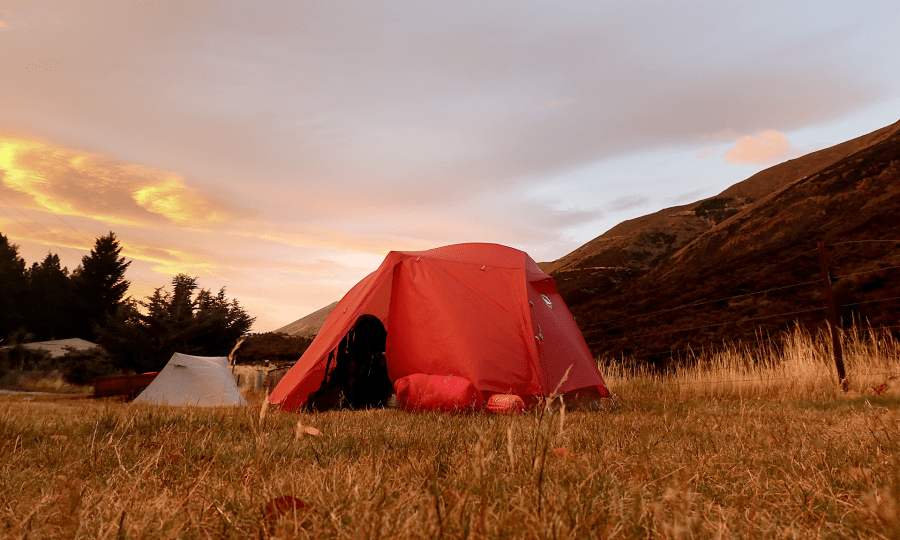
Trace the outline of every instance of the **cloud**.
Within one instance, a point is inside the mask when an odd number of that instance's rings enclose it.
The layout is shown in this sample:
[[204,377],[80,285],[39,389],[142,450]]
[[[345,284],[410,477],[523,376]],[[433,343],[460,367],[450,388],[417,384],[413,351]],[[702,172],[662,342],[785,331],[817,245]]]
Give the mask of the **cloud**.
[[[267,234],[263,231],[273,224],[243,222],[230,228],[193,229],[170,225],[116,227],[115,231],[125,257],[143,262],[156,273],[169,276],[179,273],[216,277],[248,271],[271,271],[282,275],[335,276],[357,267],[370,265],[375,260],[379,261],[389,249],[396,249],[401,242],[397,239],[392,243],[377,237],[382,243],[370,244],[364,236],[336,230],[316,233],[332,236],[314,236],[312,231],[301,231],[298,226]],[[81,233],[86,219],[70,217],[62,223],[44,211],[36,210],[17,211],[0,204],[0,231],[27,243],[41,245],[40,251],[50,249],[77,262],[81,256],[77,252],[85,252],[93,247],[94,239],[92,233]],[[429,243],[411,244],[408,239],[402,249],[427,249],[434,246]],[[378,251],[377,246],[386,248]]]
[[164,177],[156,183],[134,190],[132,196],[136,203],[151,212],[164,216],[175,222],[186,223],[203,222],[216,223],[224,221],[227,217],[227,213],[217,209],[208,204],[201,192],[186,187],[183,180],[178,175]]
[[577,103],[577,100],[567,99],[558,99],[556,100],[548,100],[542,103],[539,108],[542,110],[549,110],[562,109],[573,105]]
[[261,221],[246,221],[228,224],[216,230],[236,238],[241,237],[254,241],[261,241],[288,247],[336,250],[365,254],[374,254],[383,255],[392,250],[400,249],[413,250],[427,249],[434,246],[422,233],[421,229],[404,229],[405,216],[396,213],[392,227],[385,227],[381,224],[367,221],[345,223],[343,227],[329,227],[310,224],[283,224]]
[[[747,134],[768,125],[783,131],[833,119],[881,99],[889,85],[878,65],[839,54],[854,35],[840,35],[811,48],[807,43],[832,25],[816,20],[798,30],[794,12],[771,0],[740,7],[695,4],[648,7],[641,3],[611,7],[601,3],[577,3],[558,10],[538,2],[463,3],[467,9],[402,0],[383,6],[356,0],[342,4],[270,3],[252,8],[208,2],[185,3],[184,11],[170,13],[157,2],[136,10],[133,2],[97,2],[84,6],[63,0],[43,0],[41,10],[22,2],[17,18],[34,29],[2,44],[11,59],[4,67],[11,83],[0,86],[0,101],[7,105],[0,120],[31,127],[69,146],[102,145],[103,151],[178,172],[193,181],[239,191],[249,182],[265,183],[267,190],[253,195],[271,207],[301,206],[304,213],[320,216],[338,184],[347,204],[417,208],[424,200],[465,201],[475,194],[510,185],[524,188],[600,159],[668,146],[689,144],[728,127]],[[68,66],[59,74],[30,72],[28,64],[54,58]],[[866,10],[842,8],[853,19],[866,19]],[[287,196],[301,187],[306,195],[298,202]],[[762,24],[768,29],[765,42],[756,42]],[[47,12],[63,24],[49,27]]]
[[118,162],[103,154],[82,151],[39,140],[0,135],[0,189],[17,193],[16,198],[31,207],[57,214],[82,216],[112,224],[135,225],[156,225],[170,223],[199,227],[210,226],[243,214],[238,208],[190,186],[184,178],[173,172],[135,164]]
[[607,203],[605,208],[610,211],[623,211],[645,206],[651,202],[650,198],[644,195],[635,194],[619,197]]
[[725,152],[724,156],[725,162],[747,165],[767,165],[783,161],[797,154],[798,150],[792,146],[786,135],[774,130],[757,131],[754,136],[746,136],[740,137],[732,148]]

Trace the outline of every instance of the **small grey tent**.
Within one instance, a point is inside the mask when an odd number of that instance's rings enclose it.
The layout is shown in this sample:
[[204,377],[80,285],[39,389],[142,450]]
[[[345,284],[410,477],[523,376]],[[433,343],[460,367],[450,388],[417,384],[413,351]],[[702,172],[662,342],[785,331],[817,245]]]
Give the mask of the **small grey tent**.
[[183,405],[207,407],[218,406],[247,405],[241,394],[230,371],[227,357],[201,357],[175,353],[170,360],[154,380],[134,401],[163,405]]

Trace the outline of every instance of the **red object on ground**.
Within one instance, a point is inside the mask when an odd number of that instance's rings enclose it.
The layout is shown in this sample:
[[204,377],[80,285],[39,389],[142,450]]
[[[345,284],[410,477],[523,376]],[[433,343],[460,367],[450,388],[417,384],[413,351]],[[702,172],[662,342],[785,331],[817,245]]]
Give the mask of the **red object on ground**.
[[386,365],[391,382],[415,374],[461,377],[471,382],[479,392],[541,397],[586,388],[600,396],[609,398],[609,393],[583,337],[551,278],[524,252],[496,244],[472,243],[452,245],[420,252],[390,252],[378,269],[364,278],[345,295],[333,311],[309,348],[270,394],[269,401],[285,410],[301,408],[310,394],[318,389],[324,378],[328,356],[363,313],[376,316],[386,327]]
[[477,410],[481,408],[483,401],[482,395],[471,382],[461,377],[418,374],[414,374],[398,379],[394,384],[397,394],[399,406],[409,411],[437,410],[447,412],[457,412]]
[[525,404],[523,399],[519,395],[505,394],[494,394],[487,400],[486,409],[497,414],[522,414],[525,409]]
[[93,379],[94,389],[93,397],[126,396],[133,398],[151,383],[156,377],[158,373],[146,373],[144,374],[114,375],[97,377]]

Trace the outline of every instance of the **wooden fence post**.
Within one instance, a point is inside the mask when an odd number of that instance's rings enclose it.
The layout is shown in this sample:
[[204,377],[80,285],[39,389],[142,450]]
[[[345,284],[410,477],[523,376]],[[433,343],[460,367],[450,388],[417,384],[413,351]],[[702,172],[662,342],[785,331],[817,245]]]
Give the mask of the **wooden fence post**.
[[823,292],[826,302],[827,318],[831,333],[833,348],[833,353],[841,390],[845,392],[848,391],[849,385],[846,375],[841,346],[837,325],[836,310],[833,295],[831,279],[829,272],[827,256],[824,241],[818,241],[818,248],[823,286]]

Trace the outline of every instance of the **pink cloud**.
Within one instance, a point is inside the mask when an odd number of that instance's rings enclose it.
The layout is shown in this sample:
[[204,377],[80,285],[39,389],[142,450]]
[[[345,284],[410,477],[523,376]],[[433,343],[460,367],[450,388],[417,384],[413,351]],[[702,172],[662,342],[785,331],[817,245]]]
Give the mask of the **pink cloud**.
[[758,131],[755,135],[740,137],[732,148],[725,152],[724,156],[725,162],[749,165],[767,165],[783,161],[793,156],[798,151],[792,145],[785,134],[774,130]]

